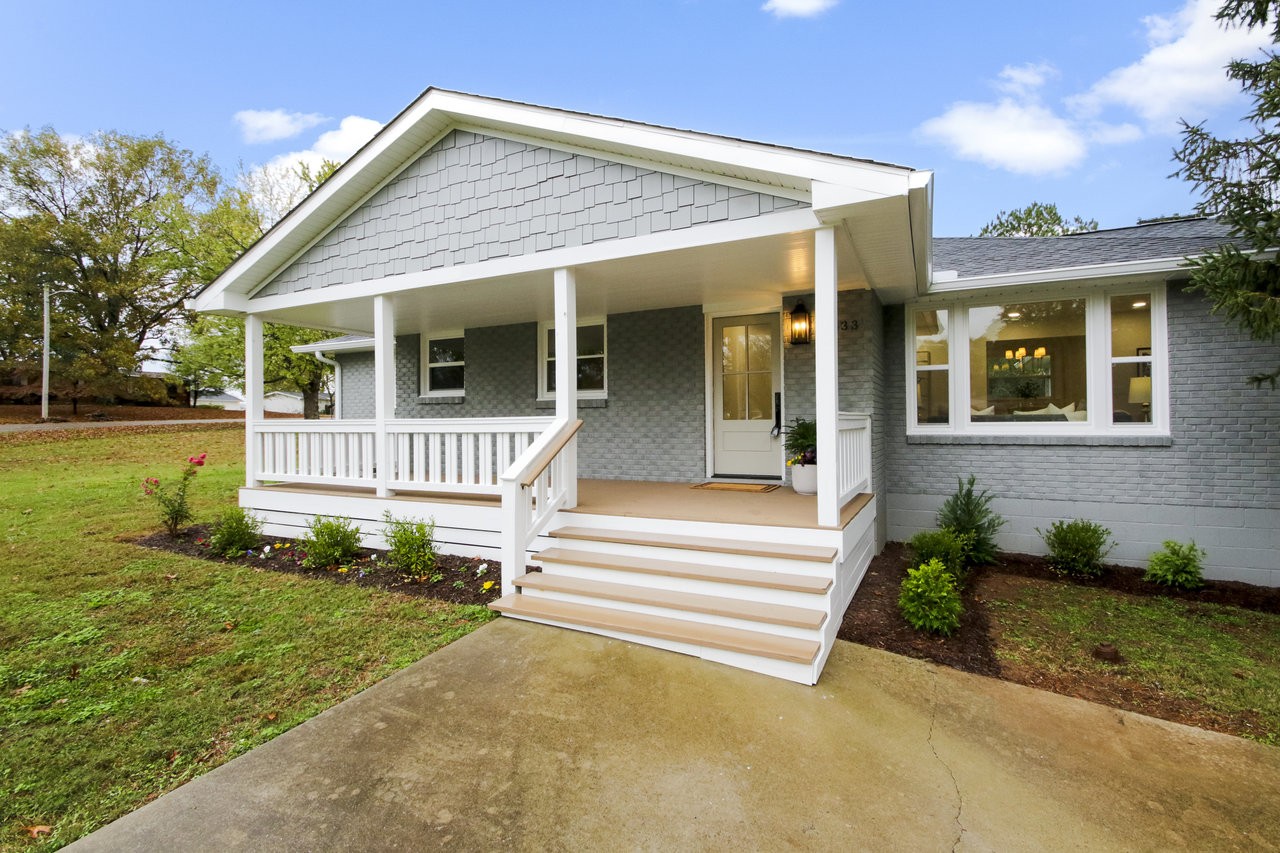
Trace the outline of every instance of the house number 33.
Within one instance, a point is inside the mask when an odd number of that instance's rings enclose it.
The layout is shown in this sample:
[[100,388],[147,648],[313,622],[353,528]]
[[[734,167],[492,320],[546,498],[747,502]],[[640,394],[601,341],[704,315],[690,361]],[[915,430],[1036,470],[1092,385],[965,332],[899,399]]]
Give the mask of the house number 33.
[[839,321],[839,331],[853,331],[859,328],[859,320],[842,320]]

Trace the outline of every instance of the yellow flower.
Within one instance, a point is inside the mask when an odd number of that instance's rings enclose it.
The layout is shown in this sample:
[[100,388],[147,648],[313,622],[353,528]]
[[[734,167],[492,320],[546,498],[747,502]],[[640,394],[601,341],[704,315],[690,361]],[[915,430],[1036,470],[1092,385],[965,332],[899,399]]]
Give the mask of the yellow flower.
[[347,573],[349,568],[345,567],[339,567],[337,571],[339,572],[337,573]]
[[487,591],[491,589],[494,585],[494,581],[486,581],[482,586],[483,591]]

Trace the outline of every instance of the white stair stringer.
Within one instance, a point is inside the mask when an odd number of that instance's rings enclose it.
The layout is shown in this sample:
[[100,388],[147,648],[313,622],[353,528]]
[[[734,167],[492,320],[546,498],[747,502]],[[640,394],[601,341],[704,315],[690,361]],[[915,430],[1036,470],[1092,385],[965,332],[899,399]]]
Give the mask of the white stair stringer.
[[517,592],[491,605],[505,615],[666,649],[805,684],[816,683],[836,637],[842,616],[873,551],[874,503],[842,530],[784,528],[561,513],[548,531],[553,545],[533,558],[542,571],[517,578]]

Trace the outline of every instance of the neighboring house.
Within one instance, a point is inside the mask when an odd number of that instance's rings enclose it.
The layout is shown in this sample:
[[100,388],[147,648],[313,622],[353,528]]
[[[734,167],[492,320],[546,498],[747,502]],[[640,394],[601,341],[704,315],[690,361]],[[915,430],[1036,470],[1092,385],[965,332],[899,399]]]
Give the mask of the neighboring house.
[[233,391],[225,390],[201,394],[197,400],[197,404],[201,406],[217,407],[227,411],[245,411],[245,402],[242,396]]
[[[304,410],[304,398],[302,392],[282,391],[267,391],[263,396],[263,406],[265,411],[281,414],[302,414]],[[326,392],[321,392],[319,396],[319,407],[321,412],[329,411],[331,404],[330,395]]]
[[[1243,378],[1275,363],[1278,348],[1249,341],[1181,287],[1183,259],[1222,240],[1218,225],[1196,219],[1054,239],[933,239],[931,172],[432,89],[426,92],[196,298],[194,308],[247,318],[248,480],[239,500],[265,517],[268,531],[292,536],[316,513],[350,516],[377,543],[383,512],[434,519],[441,550],[501,559],[505,614],[657,645],[811,684],[819,676],[842,616],[874,552],[929,525],[958,478],[975,473],[1009,520],[1001,544],[1020,550],[1041,550],[1034,528],[1060,518],[1094,517],[1116,530],[1119,560],[1138,564],[1163,538],[1195,539],[1209,549],[1210,574],[1278,585],[1280,392],[1249,389]],[[263,420],[261,333],[263,321],[333,329],[347,336],[301,348],[339,363],[335,420],[309,423]],[[746,489],[787,479],[778,429],[797,416],[818,421],[817,496],[690,488],[708,481]]]

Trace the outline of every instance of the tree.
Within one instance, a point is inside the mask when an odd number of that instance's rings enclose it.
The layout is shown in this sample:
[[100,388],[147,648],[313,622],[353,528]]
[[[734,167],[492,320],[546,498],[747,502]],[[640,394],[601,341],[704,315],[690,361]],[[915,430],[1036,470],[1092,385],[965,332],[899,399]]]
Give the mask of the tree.
[[[203,278],[209,282],[307,194],[334,173],[340,164],[326,160],[314,171],[304,162],[292,169],[270,168],[240,174],[239,186],[223,195],[189,246]],[[192,322],[189,341],[176,349],[172,364],[173,371],[198,395],[201,391],[244,382],[244,323],[239,319],[206,315]],[[304,418],[316,418],[319,414],[319,396],[329,385],[332,370],[312,355],[294,353],[290,347],[318,341],[331,336],[329,332],[267,323],[264,329],[264,384],[271,389],[298,391],[303,395]]]
[[984,225],[978,236],[1016,237],[1050,237],[1098,230],[1097,220],[1085,220],[1078,216],[1067,221],[1054,204],[1046,204],[1033,201],[1025,207],[999,213],[995,220]]
[[[39,285],[65,291],[53,316],[52,346],[58,375],[72,397],[110,394],[122,387],[150,348],[159,346],[200,281],[181,246],[216,199],[220,179],[208,160],[176,147],[160,136],[136,137],[105,131],[80,139],[66,138],[49,128],[0,136],[0,302],[39,306]],[[17,326],[8,343],[24,361],[32,347],[29,321]]]
[[[1192,182],[1203,198],[1196,208],[1201,215],[1217,217],[1228,225],[1233,242],[1189,261],[1192,290],[1208,296],[1213,312],[1233,321],[1257,341],[1275,341],[1280,330],[1280,266],[1273,254],[1280,242],[1280,210],[1276,209],[1280,178],[1280,58],[1273,46],[1280,43],[1280,0],[1226,0],[1215,17],[1227,27],[1271,27],[1272,48],[1253,59],[1238,59],[1227,66],[1228,77],[1239,82],[1243,91],[1252,98],[1252,110],[1244,117],[1253,134],[1244,138],[1218,138],[1201,124],[1182,123],[1182,147],[1173,153],[1179,167],[1175,175]],[[1280,367],[1249,378],[1254,384],[1269,383],[1274,388],[1280,375]]]

